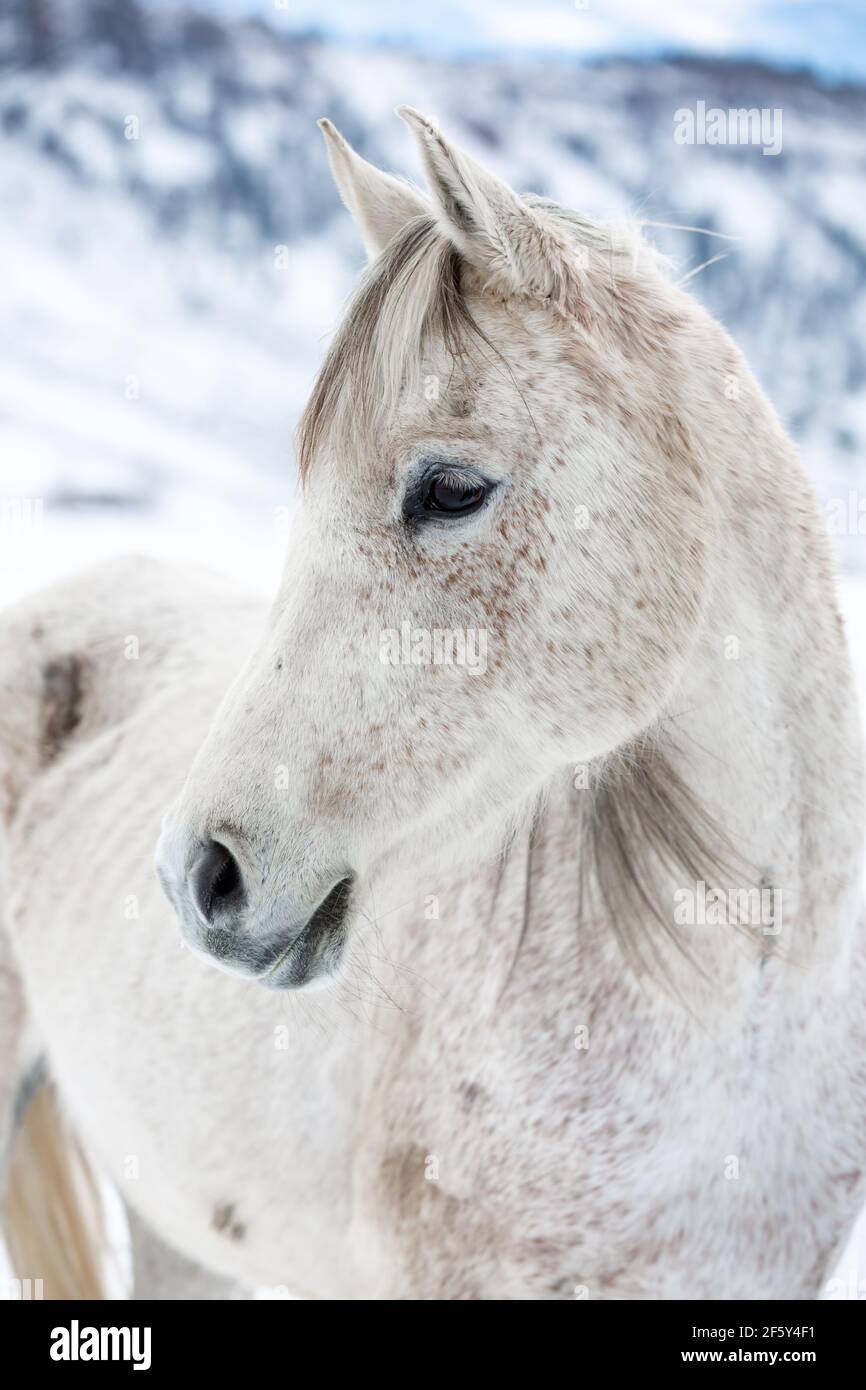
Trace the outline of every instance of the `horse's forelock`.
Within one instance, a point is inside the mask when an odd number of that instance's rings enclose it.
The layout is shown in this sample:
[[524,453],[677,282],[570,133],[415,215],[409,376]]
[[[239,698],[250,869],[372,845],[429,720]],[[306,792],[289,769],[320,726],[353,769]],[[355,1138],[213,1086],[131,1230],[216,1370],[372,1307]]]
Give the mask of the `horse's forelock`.
[[365,274],[330,348],[299,423],[297,438],[298,471],[302,481],[306,478],[322,445],[327,441],[342,455],[354,452],[359,440],[375,437],[376,424],[391,410],[409,375],[418,368],[426,341],[438,336],[455,357],[461,356],[472,336],[482,336],[465,303],[461,287],[461,257],[430,217],[410,220]]

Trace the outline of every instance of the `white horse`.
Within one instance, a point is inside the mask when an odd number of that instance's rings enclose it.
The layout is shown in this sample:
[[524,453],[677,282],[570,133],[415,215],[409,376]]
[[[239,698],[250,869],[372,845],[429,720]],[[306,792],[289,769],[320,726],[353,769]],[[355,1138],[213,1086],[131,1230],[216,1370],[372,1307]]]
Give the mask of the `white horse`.
[[866,949],[859,898],[864,799],[859,724],[825,534],[793,449],[736,347],[646,248],[545,200],[517,194],[405,107],[427,173],[428,194],[370,167],[323,121],[334,176],[372,260],[327,357],[299,431],[302,498],[280,592],[268,613],[225,583],[137,560],[107,567],[13,609],[0,633],[4,913],[15,959],[5,970],[6,1100],[29,1158],[6,1207],[15,1272],[60,1292],[93,1275],[93,1231],[69,1209],[83,1190],[80,1164],[64,1187],[57,1176],[70,1126],[94,1166],[118,1185],[133,1213],[138,1262],[165,1295],[204,1288],[205,1271],[314,1298],[758,1298],[815,1296],[863,1201],[866,1120]]

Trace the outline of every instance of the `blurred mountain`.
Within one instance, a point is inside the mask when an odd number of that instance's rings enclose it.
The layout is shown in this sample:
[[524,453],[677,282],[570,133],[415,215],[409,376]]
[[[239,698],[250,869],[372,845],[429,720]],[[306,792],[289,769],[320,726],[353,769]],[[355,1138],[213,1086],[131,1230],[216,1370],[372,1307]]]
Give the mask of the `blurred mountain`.
[[[755,65],[674,58],[649,64],[618,60],[587,67],[568,62],[492,58],[444,62],[397,49],[340,47],[321,36],[291,33],[277,5],[271,22],[228,23],[190,12],[155,13],[131,0],[8,0],[0,17],[0,94],[2,321],[5,350],[0,357],[0,491],[44,496],[55,508],[192,506],[206,525],[208,495],[252,511],[291,500],[291,431],[321,353],[362,258],[330,180],[315,118],[327,113],[368,159],[418,178],[411,142],[391,108],[403,100],[427,110],[459,141],[514,183],[597,215],[630,215],[705,231],[648,230],[684,275],[722,251],[730,253],[694,278],[693,289],[739,340],[804,454],[822,498],[843,498],[863,484],[866,434],[866,88],[827,88],[805,72],[783,73]],[[682,146],[673,140],[675,110],[703,101],[709,106],[781,108],[783,148],[775,157],[754,146]],[[851,535],[840,542],[844,562],[860,567],[865,538]]]

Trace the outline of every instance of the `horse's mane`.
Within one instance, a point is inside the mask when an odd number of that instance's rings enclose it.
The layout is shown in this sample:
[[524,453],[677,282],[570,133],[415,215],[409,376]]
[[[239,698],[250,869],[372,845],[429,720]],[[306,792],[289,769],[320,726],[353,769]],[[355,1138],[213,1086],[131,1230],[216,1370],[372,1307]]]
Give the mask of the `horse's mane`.
[[326,440],[340,454],[354,455],[359,437],[374,438],[379,418],[395,400],[409,372],[419,364],[425,342],[438,335],[455,358],[462,357],[471,338],[481,333],[467,307],[461,288],[461,257],[429,216],[412,219],[366,271],[327,354],[297,429],[298,473],[302,481],[308,476],[315,456]]
[[686,887],[703,882],[709,889],[722,890],[732,882],[744,888],[758,886],[759,874],[680,774],[662,745],[661,733],[654,730],[607,755],[591,768],[591,786],[580,794],[582,858],[580,866],[578,920],[589,920],[601,913],[614,932],[627,958],[639,971],[659,962],[661,940],[665,939],[684,955],[693,959],[672,921],[673,902],[660,900],[659,886],[674,879]]

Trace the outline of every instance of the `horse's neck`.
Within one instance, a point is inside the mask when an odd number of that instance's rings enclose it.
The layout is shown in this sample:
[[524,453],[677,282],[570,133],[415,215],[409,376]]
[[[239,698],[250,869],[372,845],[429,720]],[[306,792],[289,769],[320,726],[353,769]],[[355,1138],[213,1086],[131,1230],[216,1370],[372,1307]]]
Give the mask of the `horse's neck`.
[[783,940],[801,956],[812,932],[822,939],[824,957],[832,956],[852,927],[859,901],[863,824],[863,768],[859,711],[838,608],[828,542],[811,493],[791,447],[756,387],[752,415],[740,437],[741,447],[725,465],[723,511],[715,552],[714,581],[700,640],[669,714],[670,734],[689,782],[765,881],[781,891],[789,919]]
[[[645,742],[646,755],[663,780],[668,768],[688,795],[672,800],[686,819],[692,802],[702,815],[693,837],[670,835],[691,850],[700,841],[706,851],[661,863],[645,845],[597,837],[590,856],[589,831],[599,815],[598,789],[574,787],[570,773],[551,784],[537,833],[557,843],[557,854],[534,857],[531,875],[538,899],[550,898],[544,878],[578,885],[578,894],[592,901],[590,877],[647,875],[637,891],[600,905],[634,920],[604,922],[605,929],[636,942],[666,922],[709,979],[728,982],[735,993],[751,975],[755,961],[770,953],[796,962],[800,981],[830,967],[843,975],[860,911],[863,825],[863,766],[859,712],[835,595],[828,545],[813,497],[793,450],[756,385],[719,463],[718,528],[712,551],[712,572],[704,619],[681,682]],[[690,962],[675,949],[667,954],[668,970],[691,998],[703,992]],[[617,830],[640,841],[646,827],[624,814]],[[615,862],[594,866],[595,848]],[[744,908],[747,914],[744,933],[733,924]],[[518,857],[526,854],[526,839],[514,845]],[[621,791],[608,794],[629,796],[627,774]],[[722,915],[723,925],[713,926],[713,911]],[[713,909],[713,889],[723,890]]]
[[[680,684],[651,735],[656,754],[672,767],[725,837],[717,857],[728,864],[720,875],[711,853],[704,877],[708,888],[763,891],[772,897],[754,906],[775,907],[782,917],[771,932],[762,918],[752,935],[757,948],[786,952],[811,969],[842,961],[859,914],[863,818],[863,772],[859,713],[836,600],[827,541],[810,491],[792,449],[756,386],[749,409],[719,463],[719,524],[712,551],[712,578],[703,624]],[[666,897],[679,891],[702,892],[686,864],[679,864],[647,888]],[[698,950],[709,970],[716,971],[738,933],[707,931]]]

